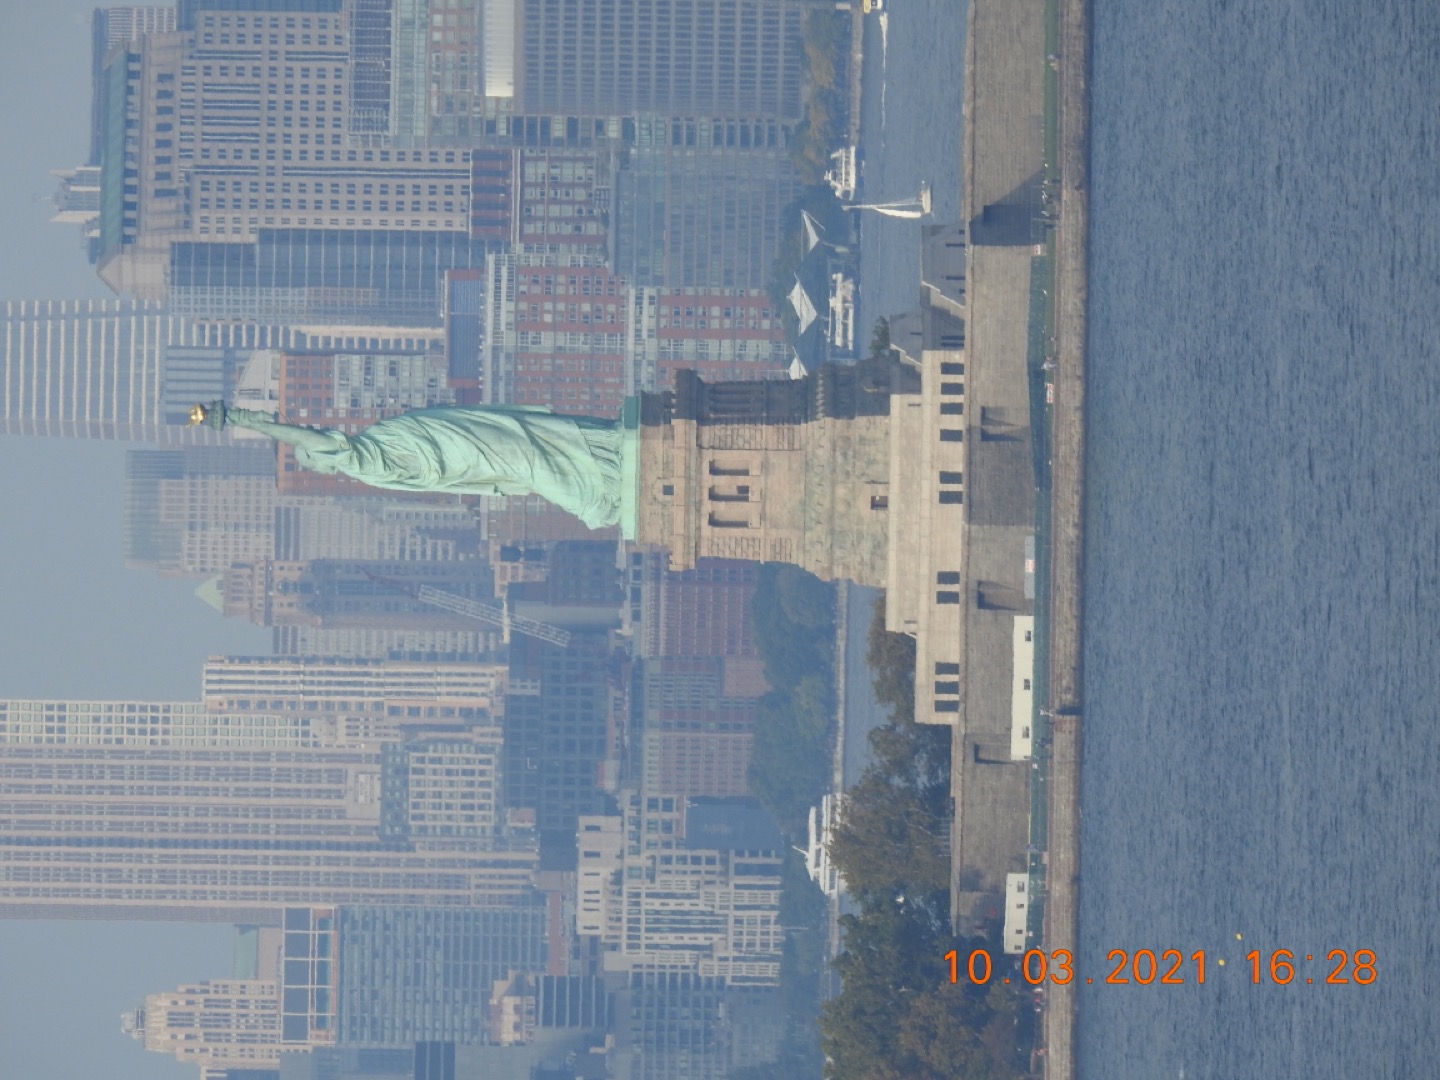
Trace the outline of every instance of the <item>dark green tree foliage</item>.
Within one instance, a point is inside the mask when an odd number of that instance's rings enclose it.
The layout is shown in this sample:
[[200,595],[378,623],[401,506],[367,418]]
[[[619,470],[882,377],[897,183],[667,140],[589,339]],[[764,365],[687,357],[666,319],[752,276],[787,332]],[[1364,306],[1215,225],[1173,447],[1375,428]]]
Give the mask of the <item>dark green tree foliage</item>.
[[909,635],[889,632],[885,630],[884,601],[883,595],[877,602],[869,631],[867,661],[871,669],[875,695],[878,701],[890,710],[892,723],[913,723],[914,711],[914,675],[916,659],[916,641]]
[[781,573],[776,575],[776,584],[780,606],[786,619],[791,623],[823,635],[833,635],[835,624],[835,588],[812,574],[803,571],[796,573]]
[[869,356],[873,359],[881,359],[890,351],[891,343],[889,322],[886,318],[881,317],[876,320],[873,330]]
[[834,648],[834,589],[805,571],[785,564],[767,564],[762,568],[753,611],[755,638],[772,691],[760,701],[748,782],[753,794],[769,809],[789,836],[798,837],[805,833],[808,810],[827,792],[832,773],[832,730],[835,711],[833,662]]
[[[762,565],[753,609],[754,633],[767,677],[773,687],[788,694],[808,675],[820,678],[828,684],[833,684],[834,622],[834,589],[800,568],[785,564],[771,563]],[[792,612],[800,613],[805,622],[792,617]],[[810,587],[811,583],[821,591],[819,597]],[[808,583],[794,581],[796,577],[809,579]]]
[[916,787],[897,782],[872,767],[845,796],[840,823],[832,835],[829,854],[852,895],[860,897],[948,892],[950,871],[948,817],[936,814]]
[[[945,954],[954,947],[964,961],[973,949],[983,947],[979,939],[957,940],[949,936],[947,919],[924,906],[892,901],[887,908],[873,908],[860,917],[847,916],[842,919],[846,950],[836,962],[843,981],[842,993],[824,1004],[820,1025],[822,1046],[828,1060],[827,1080],[1006,1080],[1021,1075],[1016,1047],[1017,990],[1000,984],[996,975],[988,987],[970,986],[963,973],[959,984],[951,984]],[[997,972],[1002,959],[991,956]]]
[[[883,606],[879,605],[870,635],[870,659],[878,697],[892,709],[892,721],[870,733],[874,760],[858,784],[847,792],[830,853],[861,913],[841,919],[845,949],[836,962],[843,990],[822,1007],[821,1034],[829,1080],[1000,1080],[1020,1075],[1016,1049],[1018,992],[994,979],[989,987],[950,983],[946,953],[956,948],[963,962],[984,940],[954,940],[949,927],[949,817],[950,729],[916,724],[913,717],[914,640],[883,631]],[[991,957],[998,972],[1000,957]]]
[[803,181],[808,184],[822,183],[830,152],[845,141],[846,131],[850,17],[844,12],[816,9],[807,18],[804,44],[808,68],[806,117],[797,127],[792,146],[792,157]]
[[775,817],[784,832],[797,842],[805,833],[808,810],[827,792],[832,773],[827,715],[797,710],[790,697],[773,691],[761,700],[747,779],[751,792]]

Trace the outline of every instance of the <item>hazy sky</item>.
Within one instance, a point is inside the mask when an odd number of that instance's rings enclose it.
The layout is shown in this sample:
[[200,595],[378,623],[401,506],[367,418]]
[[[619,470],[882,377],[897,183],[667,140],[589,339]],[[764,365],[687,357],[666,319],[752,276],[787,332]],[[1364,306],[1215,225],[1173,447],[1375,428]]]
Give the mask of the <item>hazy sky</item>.
[[[164,580],[149,571],[123,569],[120,542],[120,502],[125,445],[98,441],[6,438],[0,441],[0,510],[6,523],[0,538],[0,593],[5,607],[0,626],[0,696],[69,697],[190,697],[198,694],[200,664],[208,653],[268,652],[268,633],[242,622],[224,619],[192,597],[195,582]],[[6,31],[0,43],[0,92],[8,107],[0,112],[0,145],[10,149],[0,160],[0,236],[7,237],[6,256],[0,264],[0,300],[83,298],[109,295],[86,261],[76,227],[51,223],[54,170],[83,162],[88,143],[90,2],[0,0]]]
[[[123,569],[120,544],[120,501],[124,448],[123,444],[0,437],[0,697],[195,697],[199,691],[200,664],[206,654],[267,652],[268,633],[208,610],[192,597],[194,582],[166,581],[147,571]],[[196,1080],[199,1070],[142,1050],[119,1032],[120,1014],[149,992],[230,973],[231,930],[227,927],[89,923],[19,923],[0,919],[0,1080],[68,1080],[88,1076],[117,1080]],[[53,170],[82,163],[88,146],[90,4],[69,0],[0,0],[4,33],[0,35],[0,197],[0,300],[83,298],[109,295],[85,260],[77,229],[50,223]]]

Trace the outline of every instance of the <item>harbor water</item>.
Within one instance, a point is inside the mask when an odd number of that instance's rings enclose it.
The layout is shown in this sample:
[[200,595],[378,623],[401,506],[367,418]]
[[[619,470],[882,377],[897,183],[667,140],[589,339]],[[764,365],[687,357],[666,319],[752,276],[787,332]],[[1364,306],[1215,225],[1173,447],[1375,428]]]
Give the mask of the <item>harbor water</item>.
[[[1440,347],[1440,183],[1436,103],[1440,98],[1440,9],[1431,4],[1246,0],[1111,0],[1095,4],[1091,290],[1082,859],[1079,972],[1096,983],[1080,987],[1079,1075],[1089,1079],[1436,1076],[1440,1031],[1434,1022],[1440,773]],[[1103,985],[1110,950],[1208,950],[1207,984],[1177,986]],[[1329,985],[1331,949],[1374,951],[1374,983]],[[1281,948],[1296,954],[1294,981],[1273,986],[1269,958]],[[1262,954],[1262,985],[1251,983],[1250,950]]]

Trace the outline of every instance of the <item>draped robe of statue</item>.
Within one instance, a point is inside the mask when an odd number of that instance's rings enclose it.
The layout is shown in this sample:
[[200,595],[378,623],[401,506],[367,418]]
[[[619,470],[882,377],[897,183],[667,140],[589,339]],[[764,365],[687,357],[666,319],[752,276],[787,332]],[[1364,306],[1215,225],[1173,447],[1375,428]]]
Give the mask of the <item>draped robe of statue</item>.
[[620,520],[621,436],[618,421],[557,414],[542,406],[453,406],[422,409],[383,420],[355,434],[278,422],[266,413],[216,404],[199,409],[200,422],[252,429],[293,447],[298,464],[321,473],[341,473],[371,486],[396,490],[492,495],[538,494],[581,519],[591,529],[615,524]]

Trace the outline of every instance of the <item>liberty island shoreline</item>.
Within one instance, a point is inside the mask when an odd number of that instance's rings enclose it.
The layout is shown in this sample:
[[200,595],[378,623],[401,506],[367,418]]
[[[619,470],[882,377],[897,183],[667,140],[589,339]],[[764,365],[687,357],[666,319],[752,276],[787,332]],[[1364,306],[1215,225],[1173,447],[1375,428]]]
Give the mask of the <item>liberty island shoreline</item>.
[[[1058,165],[1060,177],[1059,222],[1056,230],[1054,403],[1051,437],[1053,495],[1049,707],[1053,718],[1048,800],[1049,867],[1044,939],[1046,952],[1062,948],[1077,955],[1080,872],[1081,767],[1083,703],[1082,637],[1084,538],[1085,396],[1088,297],[1089,156],[1091,33],[1090,0],[1058,0]],[[1068,1080],[1076,1075],[1075,1040],[1078,1015],[1078,987],[1073,983],[1052,986],[1045,1020],[1046,1078]]]
[[[929,409],[965,417],[964,524],[934,509],[934,490],[914,519],[935,531],[904,584],[894,580],[888,600],[957,577],[977,590],[956,621],[952,609],[935,608],[917,642],[916,672],[957,673],[960,702],[937,702],[942,683],[916,677],[916,719],[951,727],[950,930],[958,939],[989,925],[1011,903],[997,901],[1020,878],[1031,900],[1021,927],[1005,926],[1005,953],[1076,948],[1078,913],[1082,598],[1089,183],[1090,6],[1086,0],[1057,0],[1017,7],[999,0],[971,0],[962,22],[933,52],[904,37],[910,25],[896,9],[888,26],[890,47],[905,66],[956,58],[946,90],[931,81],[886,77],[884,40],[865,39],[866,98],[872,109],[864,135],[867,198],[893,197],[933,180],[936,206],[916,245],[924,305],[963,317],[964,328],[923,348],[932,395],[942,395],[941,362],[950,379],[943,388],[966,396],[961,406],[929,398]],[[1036,1050],[1028,1072],[1064,1078],[1075,1075],[1076,989],[1047,984],[1036,1026],[1023,1040]],[[944,156],[886,129],[883,109],[873,111],[876,83],[888,85],[892,115],[904,116],[953,96],[959,174]],[[867,258],[910,280],[905,267],[878,263],[903,242],[898,222],[870,217],[863,225]],[[923,438],[904,457],[958,479],[963,464]],[[871,273],[863,290],[880,314],[906,308]],[[937,251],[963,237],[964,266],[944,265]],[[1017,645],[1029,617],[1036,629],[1033,657],[1025,658]],[[987,430],[999,417],[1014,424],[1001,439]],[[990,454],[1002,447],[1015,456],[1004,470]],[[1003,600],[984,596],[1002,582],[1012,589]],[[951,282],[964,280],[958,295],[939,301]]]

